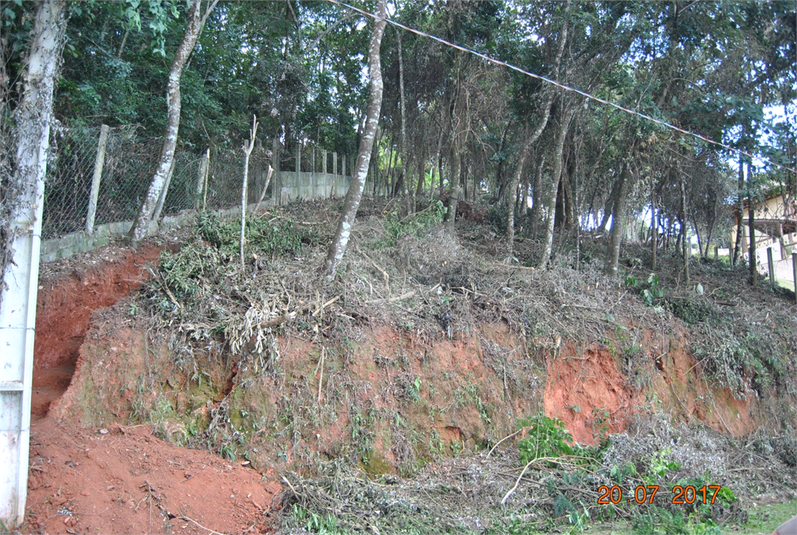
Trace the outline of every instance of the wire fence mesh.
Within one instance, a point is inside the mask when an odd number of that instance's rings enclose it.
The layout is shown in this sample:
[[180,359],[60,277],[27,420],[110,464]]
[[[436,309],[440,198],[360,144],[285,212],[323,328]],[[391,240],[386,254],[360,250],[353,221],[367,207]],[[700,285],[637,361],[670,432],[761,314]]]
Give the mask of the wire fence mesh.
[[[103,162],[95,215],[93,225],[133,220],[137,214],[159,160],[163,138],[144,137],[136,127],[124,126],[109,129],[104,155],[99,152],[101,127],[62,126],[53,130],[45,196],[42,237],[46,239],[55,238],[86,229],[93,178],[98,160]],[[244,155],[242,149],[237,151],[216,149],[210,154],[206,178],[202,161],[206,155],[179,150],[175,155],[170,184],[159,215],[162,217],[193,209],[223,209],[240,205]],[[252,152],[249,164],[248,202],[253,203],[260,199],[267,181],[271,153],[261,147]],[[285,152],[290,159],[294,154]]]

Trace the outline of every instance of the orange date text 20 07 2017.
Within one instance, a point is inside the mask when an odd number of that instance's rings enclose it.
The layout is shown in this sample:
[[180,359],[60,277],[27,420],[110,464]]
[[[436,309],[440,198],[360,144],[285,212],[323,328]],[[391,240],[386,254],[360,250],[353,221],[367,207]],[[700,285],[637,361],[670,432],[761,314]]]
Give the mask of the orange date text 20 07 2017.
[[670,496],[666,496],[666,490],[660,493],[659,485],[638,486],[631,490],[632,496],[623,497],[623,488],[616,486],[602,486],[598,488],[599,495],[597,503],[601,505],[618,504],[622,502],[642,504],[647,503],[652,504],[655,497],[659,494],[659,499],[668,499],[673,504],[713,504],[722,487],[718,485],[711,485],[699,487],[691,486],[676,486],[672,487]]

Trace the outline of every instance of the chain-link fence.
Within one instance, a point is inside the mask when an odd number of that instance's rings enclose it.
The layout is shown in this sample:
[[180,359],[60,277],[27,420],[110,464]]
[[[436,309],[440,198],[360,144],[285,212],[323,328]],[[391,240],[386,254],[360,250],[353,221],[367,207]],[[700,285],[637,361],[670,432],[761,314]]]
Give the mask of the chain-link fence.
[[[104,151],[101,147],[101,127],[61,127],[53,130],[52,153],[48,169],[44,209],[42,238],[49,239],[84,230],[98,225],[133,220],[136,216],[158,163],[162,142],[161,138],[143,137],[135,127],[123,126],[108,129]],[[204,154],[181,151],[176,152],[167,195],[158,214],[162,217],[193,209],[223,209],[240,205],[244,155],[243,150],[217,150]],[[347,183],[345,159],[305,144],[293,143],[298,150],[282,151],[283,169],[295,169],[298,162],[301,170],[310,169],[314,185],[327,180],[333,187],[302,188],[292,182],[301,174],[290,171],[281,173],[280,181],[289,199],[299,197],[310,198],[322,190],[338,196],[343,191],[340,185]],[[253,203],[260,200],[267,182],[271,153],[261,147],[252,152],[249,165],[248,202]],[[100,180],[94,215],[89,207],[95,174]],[[272,178],[268,192],[276,187],[277,180]]]

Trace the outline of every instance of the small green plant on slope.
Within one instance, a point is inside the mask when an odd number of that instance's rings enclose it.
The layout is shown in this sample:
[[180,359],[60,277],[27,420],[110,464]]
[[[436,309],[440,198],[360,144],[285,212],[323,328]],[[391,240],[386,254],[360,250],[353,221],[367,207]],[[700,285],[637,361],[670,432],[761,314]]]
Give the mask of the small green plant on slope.
[[539,412],[539,414],[520,420],[519,426],[530,428],[529,434],[518,442],[521,462],[525,464],[535,459],[547,457],[556,457],[573,454],[573,439],[571,434],[566,430],[563,422],[557,418],[550,418]]
[[385,222],[385,227],[386,233],[384,238],[377,243],[378,246],[385,247],[391,247],[395,246],[399,239],[406,235],[417,234],[433,225],[441,223],[446,212],[446,208],[440,200],[431,201],[427,208],[419,212],[407,216],[402,219],[398,210],[396,209],[388,213]]
[[652,306],[660,301],[664,296],[664,291],[659,285],[659,278],[655,273],[651,273],[643,283],[636,276],[630,276],[625,279],[625,286],[638,290],[643,300],[647,306]]

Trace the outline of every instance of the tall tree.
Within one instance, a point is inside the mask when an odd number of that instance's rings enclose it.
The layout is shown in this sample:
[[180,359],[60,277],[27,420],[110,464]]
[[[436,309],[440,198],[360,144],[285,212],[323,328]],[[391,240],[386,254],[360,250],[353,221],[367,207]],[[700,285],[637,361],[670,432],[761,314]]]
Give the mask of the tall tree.
[[377,15],[370,41],[368,54],[371,83],[368,109],[364,126],[357,159],[350,186],[345,199],[342,212],[333,241],[328,251],[327,257],[323,270],[324,275],[329,279],[333,279],[345,252],[363,192],[369,167],[372,149],[379,121],[382,100],[383,86],[380,55],[382,38],[385,30],[386,22],[386,10],[387,0],[379,0],[377,8]]
[[131,229],[129,235],[134,243],[138,243],[147,236],[158,201],[164,191],[173,163],[180,123],[180,114],[182,106],[180,84],[183,71],[208,16],[219,0],[210,0],[203,14],[201,7],[202,0],[192,0],[188,15],[185,33],[183,39],[175,53],[171,66],[167,85],[166,98],[168,119],[158,165],[141,208]]

